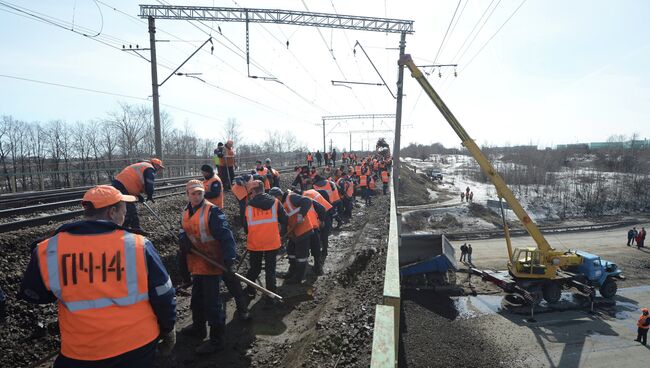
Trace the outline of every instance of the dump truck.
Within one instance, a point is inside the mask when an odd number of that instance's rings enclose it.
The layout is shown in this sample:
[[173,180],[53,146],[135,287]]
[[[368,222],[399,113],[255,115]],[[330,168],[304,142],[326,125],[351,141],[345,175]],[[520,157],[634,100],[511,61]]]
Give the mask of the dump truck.
[[616,279],[625,279],[621,271],[614,263],[601,260],[598,256],[575,250],[557,250],[550,245],[537,226],[521,205],[500,175],[443,101],[413,61],[410,55],[406,54],[398,61],[400,65],[408,68],[414,77],[462,141],[463,145],[474,158],[495,187],[500,203],[504,200],[516,215],[535,243],[535,247],[519,248],[513,250],[503,207],[501,209],[505,239],[508,254],[507,271],[480,270],[472,268],[471,272],[481,275],[484,279],[497,285],[507,292],[519,294],[527,301],[537,303],[543,299],[550,303],[558,302],[563,288],[572,288],[593,299],[595,289],[599,287],[602,297],[610,298],[615,295],[617,288]]

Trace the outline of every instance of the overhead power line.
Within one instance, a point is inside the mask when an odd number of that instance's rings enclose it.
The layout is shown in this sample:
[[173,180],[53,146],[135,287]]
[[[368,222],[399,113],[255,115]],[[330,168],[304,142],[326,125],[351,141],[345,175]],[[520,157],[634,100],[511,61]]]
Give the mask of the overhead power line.
[[[114,92],[105,91],[84,87],[82,87],[47,81],[33,79],[3,74],[0,74],[0,77],[17,80],[40,84],[53,86],[75,90],[92,93],[112,96],[144,101],[149,101],[149,99],[147,98]],[[202,117],[226,122],[224,119],[200,113],[168,104],[160,104],[166,107]]]
[[518,11],[524,4],[527,0],[523,0],[520,4],[513,12],[488,40],[484,43],[474,56],[466,63],[465,63],[463,69],[462,67],[461,72],[467,68],[475,59],[489,43],[501,30],[510,20]]

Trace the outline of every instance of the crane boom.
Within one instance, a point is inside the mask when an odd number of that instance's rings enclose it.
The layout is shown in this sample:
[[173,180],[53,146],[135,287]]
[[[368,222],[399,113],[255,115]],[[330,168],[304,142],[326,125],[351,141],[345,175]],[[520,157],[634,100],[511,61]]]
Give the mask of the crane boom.
[[[482,170],[488,177],[496,188],[498,196],[504,199],[519,219],[527,231],[534,240],[538,249],[544,252],[553,250],[537,226],[523,208],[512,192],[484,154],[458,121],[412,60],[411,55],[405,54],[399,61],[400,66],[406,66],[436,106],[459,137],[464,145],[472,155],[478,163]],[[509,249],[509,256],[512,256]]]

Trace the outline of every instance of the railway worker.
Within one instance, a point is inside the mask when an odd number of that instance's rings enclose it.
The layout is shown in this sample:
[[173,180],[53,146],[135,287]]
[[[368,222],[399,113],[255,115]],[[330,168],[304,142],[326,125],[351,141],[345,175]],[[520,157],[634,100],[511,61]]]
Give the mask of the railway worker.
[[224,206],[224,201],[223,186],[221,180],[214,172],[213,168],[209,165],[204,165],[201,167],[201,171],[204,178],[203,184],[205,192],[204,197],[210,202],[218,207],[223,210]]
[[[322,275],[324,262],[328,254],[329,238],[332,228],[333,216],[336,212],[335,208],[331,204],[328,199],[328,193],[325,191],[318,191],[314,189],[309,189],[302,192],[302,195],[309,198],[313,201],[313,209],[316,213],[318,218],[316,220],[319,226],[314,226],[314,234],[317,239],[313,239],[311,248],[314,259],[314,273],[318,275]],[[319,250],[315,248],[320,247]]]
[[37,244],[33,251],[22,281],[19,297],[31,303],[45,304],[57,301],[59,326],[61,333],[61,351],[54,363],[54,367],[152,367],[158,340],[163,339],[159,349],[164,354],[170,353],[175,343],[176,299],[170,278],[155,248],[147,238],[121,226],[125,219],[126,203],[136,203],[137,197],[123,194],[113,186],[101,185],[88,189],[81,202],[85,219],[63,225],[56,230],[53,236]]
[[343,212],[342,207],[342,203],[337,185],[332,181],[319,176],[316,176],[312,181],[313,183],[312,188],[318,191],[325,191],[327,194],[327,199],[331,204],[334,208],[333,217],[337,222],[337,229],[342,225],[342,221],[339,213]]
[[186,192],[189,203],[183,213],[182,220],[182,228],[179,238],[181,256],[186,258],[187,268],[192,277],[191,309],[192,313],[192,324],[181,331],[183,335],[203,339],[206,335],[206,322],[210,326],[209,339],[195,349],[196,354],[210,354],[222,349],[225,344],[225,313],[219,292],[219,286],[224,272],[219,268],[212,265],[189,251],[194,248],[226,267],[228,273],[234,274],[234,266],[236,254],[234,238],[224,214],[219,208],[204,199],[204,188],[202,182],[198,180],[189,180],[186,185]]
[[272,159],[268,158],[265,161],[265,166],[271,173],[273,178],[271,184],[272,187],[280,187],[280,173],[271,166],[271,160]]
[[362,193],[362,196],[365,200],[365,205],[370,207],[371,203],[370,192],[368,187],[369,185],[369,176],[366,169],[366,170],[362,171],[361,175],[359,177],[359,185],[361,189]]
[[234,168],[236,163],[235,160],[235,156],[236,156],[234,148],[234,144],[233,140],[229,139],[224,146],[224,155],[226,170],[225,181],[223,176],[222,181],[227,191],[230,190],[233,181],[235,177]]
[[315,159],[316,157],[318,167],[320,167],[322,164],[323,157],[319,150],[318,149],[315,155]]
[[297,194],[288,189],[285,193],[279,188],[275,187],[270,190],[269,194],[276,198],[282,203],[288,218],[288,227],[287,234],[289,241],[287,248],[287,252],[290,266],[287,274],[284,276],[288,284],[300,284],[304,280],[309,253],[310,241],[313,234],[313,225],[308,215],[308,213],[312,206],[312,201],[308,198]]
[[235,178],[232,188],[232,192],[237,200],[239,205],[239,221],[242,222],[244,221],[244,217],[246,205],[248,197],[248,193],[246,184],[253,179],[250,174],[245,174]]
[[461,202],[464,202],[465,194],[466,193],[461,191],[460,198],[461,196]]
[[634,239],[636,234],[636,228],[635,227],[631,229],[630,229],[627,234],[627,246],[635,245],[634,244]]
[[389,187],[389,177],[390,175],[387,170],[383,169],[381,172],[381,179],[382,183],[383,195],[386,195]]
[[354,193],[354,183],[352,179],[347,175],[343,175],[336,184],[340,189],[340,194],[343,206],[343,210],[341,215],[343,222],[347,223],[351,219],[352,213]]
[[646,346],[647,341],[647,337],[648,331],[650,327],[650,318],[648,308],[642,308],[642,314],[639,318],[637,322],[638,331],[637,334],[637,338],[634,340]]
[[467,262],[471,265],[473,265],[472,258],[472,254],[473,250],[471,244],[468,244],[467,249]]
[[263,165],[261,160],[257,160],[256,163],[256,167],[254,172],[252,173],[255,174],[260,175],[263,179],[264,189],[267,194],[271,187],[273,182],[273,173],[270,169]]
[[312,152],[308,152],[306,157],[307,165],[308,167],[312,167],[313,163],[313,157],[311,153]]
[[[215,149],[213,153],[213,161],[215,169],[218,170],[218,169],[220,165],[221,158],[219,154],[220,154],[220,151],[217,149]],[[221,145],[223,144],[221,143],[220,143]],[[221,155],[222,157],[222,152]]]
[[[146,194],[148,201],[153,201],[155,174],[164,170],[162,160],[153,157],[151,160],[130,165],[121,171],[112,181],[111,185],[119,190],[122,194],[136,196],[140,202],[145,202],[142,194]],[[126,203],[126,216],[123,225],[121,226],[140,230],[141,229],[135,203]]]
[[[261,272],[263,259],[265,270],[265,285],[268,290],[275,292],[276,288],[276,257],[281,244],[281,237],[286,233],[288,220],[284,207],[275,197],[265,193],[263,183],[259,181],[253,181],[251,185],[250,199],[246,208],[244,224],[243,228],[247,235],[247,245],[250,267],[246,276],[250,280],[256,280]],[[255,294],[255,289],[248,286],[245,291],[252,298]],[[266,304],[273,303],[274,299],[266,298]]]

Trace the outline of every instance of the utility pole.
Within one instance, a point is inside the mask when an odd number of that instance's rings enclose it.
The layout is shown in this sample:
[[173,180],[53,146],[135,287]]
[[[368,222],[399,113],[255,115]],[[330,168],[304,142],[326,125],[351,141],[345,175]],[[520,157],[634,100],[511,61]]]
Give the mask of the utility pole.
[[352,152],[352,134],[353,133],[349,132],[349,152]]
[[[403,85],[404,66],[399,65],[398,68],[396,112],[395,135],[393,149],[393,173],[392,177],[393,181],[393,188],[395,197],[397,200],[400,166],[399,156],[400,148],[401,125],[402,113]],[[406,33],[402,31],[401,35],[399,48],[400,52],[400,61],[405,52]]]
[[325,124],[325,119],[322,120],[323,138],[323,155],[326,151],[326,141]]
[[150,37],[151,66],[152,80],[153,115],[154,121],[155,147],[155,156],[162,160],[163,158],[162,150],[161,131],[160,113],[159,102],[157,67],[155,37],[155,21],[154,17],[150,16],[148,18],[148,25]]
[[332,151],[333,147],[332,139],[330,139],[330,153]]

